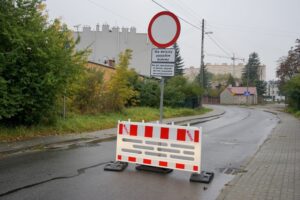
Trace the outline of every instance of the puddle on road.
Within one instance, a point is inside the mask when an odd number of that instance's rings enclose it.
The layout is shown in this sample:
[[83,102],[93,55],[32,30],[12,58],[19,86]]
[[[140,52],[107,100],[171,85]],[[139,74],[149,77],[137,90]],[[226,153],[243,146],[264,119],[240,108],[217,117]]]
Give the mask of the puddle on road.
[[85,140],[77,142],[69,142],[54,144],[52,144],[44,146],[44,150],[65,150],[78,148],[85,147],[96,147],[101,146],[101,143],[104,142],[110,141],[115,139],[115,136],[111,136],[113,137],[103,138],[95,139]]
[[222,168],[216,169],[221,173],[229,175],[236,175],[242,173],[246,173],[247,171],[247,170],[239,168],[236,168],[231,167],[227,168]]
[[96,143],[97,142],[83,142],[79,143],[75,143],[59,144],[49,145],[44,147],[45,150],[65,150],[78,148],[85,147],[95,147],[100,146],[100,142]]
[[240,144],[236,141],[238,140],[231,141],[225,140],[221,140],[217,143],[227,145],[237,145]]

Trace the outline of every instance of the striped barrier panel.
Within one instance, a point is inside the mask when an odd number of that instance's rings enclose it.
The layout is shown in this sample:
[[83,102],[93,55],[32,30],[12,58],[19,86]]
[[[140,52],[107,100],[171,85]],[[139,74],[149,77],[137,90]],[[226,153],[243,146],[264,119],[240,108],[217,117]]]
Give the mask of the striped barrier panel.
[[119,121],[118,126],[117,144],[116,155],[116,160],[119,161],[139,164],[172,169],[188,171],[196,173],[200,173],[201,161],[201,137],[202,133],[201,128],[186,126],[168,125],[164,124],[146,123],[123,121]]

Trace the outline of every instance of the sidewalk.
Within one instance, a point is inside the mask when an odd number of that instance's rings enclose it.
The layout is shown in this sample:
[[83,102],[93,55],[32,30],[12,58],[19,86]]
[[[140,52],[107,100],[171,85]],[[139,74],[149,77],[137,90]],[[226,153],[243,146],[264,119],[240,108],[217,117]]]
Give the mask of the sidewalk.
[[[53,136],[48,136],[35,138],[28,140],[15,142],[5,143],[0,143],[0,158],[5,155],[27,151],[39,150],[44,149],[54,149],[61,148],[65,146],[69,146],[73,144],[81,145],[95,143],[105,140],[110,140],[116,138],[117,128],[110,128],[112,129],[107,129],[93,132],[73,134],[69,134]],[[183,117],[171,118],[163,120],[163,123],[171,123],[173,122],[178,125],[186,125],[187,123],[194,124],[203,122],[217,118],[226,112],[222,109],[213,107],[213,111],[202,115],[199,115]],[[210,105],[204,105],[207,107],[212,108]]]
[[276,112],[281,121],[258,151],[248,163],[245,169],[245,173],[240,173],[229,183],[225,187],[222,191],[217,200],[238,200],[242,199],[245,200],[249,199],[274,200],[300,200],[300,120],[297,119],[285,113],[277,112],[275,108],[271,109],[272,112]]

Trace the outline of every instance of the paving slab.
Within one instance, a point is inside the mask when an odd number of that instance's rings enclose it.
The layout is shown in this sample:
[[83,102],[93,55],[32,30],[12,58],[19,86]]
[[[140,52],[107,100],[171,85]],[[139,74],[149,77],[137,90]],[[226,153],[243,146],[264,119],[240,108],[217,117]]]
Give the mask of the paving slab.
[[277,114],[281,121],[280,122],[257,152],[247,164],[243,173],[238,174],[232,181],[227,184],[218,197],[217,200],[235,200],[260,199],[267,200],[271,199],[290,200],[300,200],[300,120],[286,113],[278,112],[278,106],[267,106],[267,110]]

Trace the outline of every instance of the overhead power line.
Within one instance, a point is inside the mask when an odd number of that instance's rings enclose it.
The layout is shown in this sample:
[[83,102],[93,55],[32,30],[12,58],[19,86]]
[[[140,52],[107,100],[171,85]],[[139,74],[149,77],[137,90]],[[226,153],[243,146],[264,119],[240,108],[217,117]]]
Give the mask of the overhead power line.
[[92,0],[88,0],[89,2],[102,9],[120,18],[120,19],[128,21],[132,23],[142,25],[144,27],[146,26],[143,24],[141,24],[134,20],[130,19],[125,16],[123,16],[113,10],[106,7],[100,4],[99,3]]
[[201,17],[190,7],[183,1],[179,0],[177,0],[179,4],[183,7],[185,7],[185,8],[191,16],[192,16],[196,19],[198,20],[196,21],[201,21],[202,17]]
[[220,54],[209,53],[205,52],[206,56],[213,57],[224,58],[234,60],[240,60],[244,62],[245,62],[245,59],[243,58],[235,57],[235,55],[231,56],[219,55]]
[[[216,39],[215,39],[209,35],[208,34],[209,39],[222,51],[226,54],[226,55],[231,56],[231,53],[229,53],[230,51],[225,50],[225,46],[224,48],[222,44],[221,46],[221,43],[216,41]],[[195,25],[184,18],[180,16],[177,17],[180,19],[191,26],[197,29],[198,30],[202,31],[202,28]],[[170,11],[169,9],[159,3],[154,0],[151,1],[154,3],[165,10]]]
[[266,36],[285,37],[290,37],[294,35],[299,35],[300,33],[300,32],[296,33],[297,32],[286,32],[286,30],[269,30],[259,27],[254,27],[235,25],[221,25],[211,24],[211,21],[210,24],[207,25],[216,29],[221,29],[235,32],[239,32],[251,34],[253,33],[266,35]]
[[218,48],[226,54],[226,55],[231,56],[231,54],[222,47],[214,38],[209,35],[208,34],[209,39],[218,47],[220,47]]
[[[202,29],[202,28],[197,26],[185,19],[177,15],[177,17],[186,23],[195,28],[201,31]],[[154,3],[160,7],[167,11],[171,11],[169,9],[155,1],[156,0],[152,0],[153,4]]]

